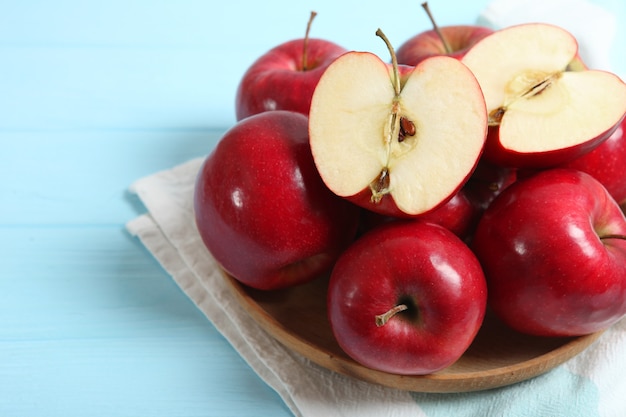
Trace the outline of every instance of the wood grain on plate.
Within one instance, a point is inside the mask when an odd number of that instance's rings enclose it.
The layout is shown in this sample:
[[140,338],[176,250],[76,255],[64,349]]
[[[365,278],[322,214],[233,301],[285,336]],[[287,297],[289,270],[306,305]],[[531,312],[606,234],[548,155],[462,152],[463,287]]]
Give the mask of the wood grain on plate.
[[326,295],[328,279],[323,277],[301,286],[275,291],[261,291],[244,286],[224,272],[224,279],[240,304],[260,326],[281,343],[321,366],[336,372],[370,382],[398,389],[417,392],[461,392],[478,391],[510,385],[543,374],[581,352],[600,336],[601,332],[579,337],[555,338],[534,337],[515,332],[488,314],[479,333],[471,346],[457,362],[440,372],[423,376],[402,376],[369,369],[359,364],[345,354],[335,340],[326,313]]

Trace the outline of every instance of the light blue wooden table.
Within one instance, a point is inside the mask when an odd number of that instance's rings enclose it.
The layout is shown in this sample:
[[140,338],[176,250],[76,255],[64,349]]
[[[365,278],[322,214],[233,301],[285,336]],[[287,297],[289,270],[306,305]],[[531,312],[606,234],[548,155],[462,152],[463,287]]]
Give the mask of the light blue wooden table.
[[[135,179],[209,153],[224,130],[234,123],[234,93],[240,77],[254,58],[280,42],[302,36],[311,8],[318,12],[312,35],[330,38],[351,49],[370,50],[386,58],[385,46],[373,34],[379,26],[396,43],[429,26],[417,2],[398,5],[407,9],[398,15],[382,1],[377,5],[320,0],[315,2],[173,1],[129,1],[0,1],[0,416],[221,416],[285,416],[290,414],[280,399],[249,367],[195,307],[138,241],[126,234],[124,224],[145,210],[126,190]],[[488,1],[431,4],[442,24],[472,23]]]

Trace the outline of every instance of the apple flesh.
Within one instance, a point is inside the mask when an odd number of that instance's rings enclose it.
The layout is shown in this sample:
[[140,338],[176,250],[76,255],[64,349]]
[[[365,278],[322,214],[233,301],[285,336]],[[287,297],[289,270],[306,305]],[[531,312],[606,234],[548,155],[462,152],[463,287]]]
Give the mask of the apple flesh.
[[347,249],[338,260],[332,271],[329,283],[327,304],[329,321],[336,339],[343,350],[357,362],[370,368],[396,374],[411,375],[430,374],[453,364],[466,350],[474,339],[482,323],[486,311],[487,287],[481,267],[471,250],[455,235],[443,227],[418,220],[405,220],[384,225],[367,233]]
[[309,126],[311,148],[316,165],[324,182],[335,193],[366,209],[386,215],[401,217],[411,217],[433,210],[446,202],[460,189],[472,172],[482,152],[487,129],[485,104],[479,85],[467,67],[455,59],[443,56],[430,58],[413,68],[400,70],[396,63],[388,64],[372,53],[354,51],[341,56],[328,67],[315,90],[311,104]]
[[236,279],[249,286],[265,290],[288,287],[308,281],[329,270],[340,253],[354,238],[357,226],[358,208],[339,198],[326,188],[315,168],[308,143],[308,118],[302,114],[286,111],[273,111],[251,116],[239,122],[224,134],[214,150],[203,163],[195,184],[194,209],[197,228],[204,243],[217,262]]
[[481,40],[466,53],[462,60],[472,71],[480,83],[486,101],[490,127],[485,150],[485,158],[498,165],[527,168],[546,168],[564,163],[588,152],[608,137],[614,131],[626,112],[626,84],[613,73],[596,70],[565,71],[577,56],[578,48],[576,40],[570,33],[554,25],[534,23],[513,26],[499,30]]
[[[266,111],[279,110],[289,110],[308,115],[312,95],[319,80],[324,71],[333,60],[348,51],[343,47],[325,39],[312,38],[307,40],[299,39],[288,41],[273,48],[258,58],[248,69],[244,74],[237,88],[235,101],[236,119],[240,120],[251,115]],[[307,51],[305,64],[304,47]]]
[[626,218],[615,201],[595,178],[583,172],[571,169],[549,169],[517,182],[502,192],[487,209],[481,219],[473,238],[472,247],[484,270],[489,290],[489,305],[497,316],[517,331],[538,336],[578,336],[606,329],[626,314]]

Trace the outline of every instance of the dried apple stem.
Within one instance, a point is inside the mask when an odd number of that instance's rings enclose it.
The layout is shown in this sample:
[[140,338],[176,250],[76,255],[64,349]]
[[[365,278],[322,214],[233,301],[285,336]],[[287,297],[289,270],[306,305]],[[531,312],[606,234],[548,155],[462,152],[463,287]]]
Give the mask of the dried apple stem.
[[422,7],[426,12],[432,24],[433,28],[438,36],[442,42],[446,53],[449,54],[453,52],[453,51],[449,44],[443,35],[435,20],[433,15],[430,10],[427,2],[425,2],[421,4]]
[[400,71],[398,68],[398,59],[391,43],[381,29],[378,29],[375,34],[384,41],[391,56],[392,79],[391,82],[395,95],[393,101],[389,118],[389,130],[384,139],[386,155],[386,163],[380,177],[385,180],[386,187],[380,187],[380,179],[373,185],[369,185],[372,192],[372,201],[378,203],[385,194],[389,193],[389,162],[391,158],[391,144],[394,138],[399,137],[400,131],[400,106],[399,102],[402,89],[400,83]]
[[307,72],[308,66],[308,49],[309,35],[312,23],[317,14],[315,11],[311,11],[305,34],[303,47],[302,64],[302,70]]
[[626,240],[626,235],[620,234],[608,234],[610,235],[600,236],[601,241],[602,240],[611,239],[615,239]]
[[384,325],[394,316],[399,313],[408,309],[408,306],[404,304],[400,304],[395,306],[387,312],[382,314],[375,317],[376,327],[380,327]]
[[399,96],[401,91],[400,79],[397,58],[394,50],[389,40],[380,28],[376,30],[376,35],[380,37],[385,43],[390,53],[392,62],[393,75],[393,79],[392,81],[396,97]]

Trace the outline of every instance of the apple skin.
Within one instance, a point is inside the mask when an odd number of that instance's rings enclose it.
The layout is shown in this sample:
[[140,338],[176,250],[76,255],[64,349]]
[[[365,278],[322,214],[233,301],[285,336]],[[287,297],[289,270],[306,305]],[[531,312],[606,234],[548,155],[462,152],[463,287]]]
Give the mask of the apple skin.
[[580,170],[591,175],[603,184],[607,189],[611,195],[622,207],[626,207],[626,117],[611,136],[590,152],[561,166]]
[[[385,224],[367,233],[350,246],[338,260],[330,276],[327,301],[328,315],[334,335],[342,349],[357,362],[372,369],[403,375],[417,375],[433,373],[452,364],[465,352],[475,337],[481,325],[486,311],[487,293],[486,282],[480,265],[468,246],[451,232],[438,225],[418,220],[407,220]],[[407,303],[408,310],[398,313],[382,326],[376,325],[376,316],[384,313],[400,303]]]
[[606,140],[620,127],[621,120],[604,132],[589,140],[574,146],[565,147],[551,151],[547,151],[527,153],[520,153],[504,147],[501,143],[499,137],[499,126],[489,126],[484,149],[484,159],[494,165],[507,168],[534,170],[542,170],[556,167],[563,164],[580,157],[590,152]]
[[417,219],[428,222],[435,223],[446,228],[463,240],[467,239],[471,233],[480,214],[465,191],[461,189],[450,199],[443,205],[434,210],[418,216]]
[[[423,221],[437,224],[449,230],[463,240],[468,239],[482,213],[462,189],[444,204],[436,209],[416,217],[415,218]],[[383,215],[366,209],[362,209],[359,232],[361,234],[387,223],[397,221],[406,221],[408,217],[396,217]]]
[[332,193],[321,180],[313,162],[308,141],[308,117],[288,110],[262,113],[242,120],[226,132],[211,154],[205,160],[196,179],[194,198],[195,219],[199,233],[206,247],[224,270],[246,285],[263,290],[282,288],[306,282],[329,270],[340,253],[354,239],[357,225],[358,209]]
[[236,120],[240,120],[251,115],[272,110],[289,110],[308,115],[312,96],[316,86],[323,72],[334,59],[348,51],[344,48],[328,40],[312,38],[308,40],[307,52],[309,65],[305,71],[302,66],[303,57],[304,39],[297,39],[285,42],[271,49],[257,59],[245,72],[237,88],[235,100]]
[[496,166],[491,164],[483,159],[480,159],[476,168],[467,182],[462,189],[469,199],[479,210],[484,211],[501,192],[517,180],[517,170],[512,168]]
[[451,26],[445,26],[440,28],[441,33],[448,43],[453,52],[448,53],[441,39],[435,30],[433,29],[422,32],[410,38],[399,47],[396,52],[398,63],[402,64],[415,66],[422,61],[431,56],[446,55],[460,60],[472,46],[485,37],[493,33],[492,29],[486,27],[474,25],[453,25]]
[[541,336],[574,336],[587,334],[606,329],[626,314],[626,240],[608,235],[626,235],[626,220],[618,205],[599,182],[588,174],[572,169],[549,169],[517,182],[502,192],[487,209],[479,222],[471,247],[483,266],[489,289],[489,304],[496,315],[512,328],[523,333]]

